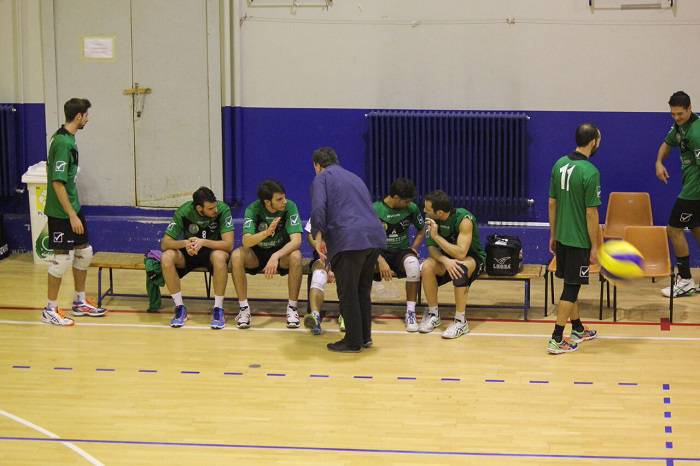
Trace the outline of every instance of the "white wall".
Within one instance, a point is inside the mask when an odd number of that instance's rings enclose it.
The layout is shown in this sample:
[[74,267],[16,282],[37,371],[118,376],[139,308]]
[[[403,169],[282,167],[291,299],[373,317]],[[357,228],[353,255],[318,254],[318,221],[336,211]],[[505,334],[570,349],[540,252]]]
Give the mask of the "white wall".
[[40,0],[0,0],[0,102],[25,103],[43,102],[43,79],[41,47]]
[[[328,10],[317,8],[267,8],[248,6],[244,0],[234,0],[234,26],[244,16],[238,40],[240,66],[234,75],[235,105],[272,107],[405,108],[569,110],[611,111],[666,111],[666,102],[671,92],[681,89],[700,97],[700,63],[691,51],[700,40],[700,1],[681,1],[675,10],[631,11],[590,11],[587,0],[336,0]],[[256,0],[255,5],[286,2],[278,0]],[[322,3],[318,0],[300,0],[300,3]],[[513,18],[515,24],[507,24],[506,18]]]

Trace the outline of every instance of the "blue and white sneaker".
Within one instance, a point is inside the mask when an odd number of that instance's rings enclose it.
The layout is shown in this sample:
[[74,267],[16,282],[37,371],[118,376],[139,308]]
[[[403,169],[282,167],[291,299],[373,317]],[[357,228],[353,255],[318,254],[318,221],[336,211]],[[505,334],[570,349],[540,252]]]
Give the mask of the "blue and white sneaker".
[[223,329],[225,326],[225,317],[223,308],[215,307],[214,306],[212,314],[211,327],[213,329]]
[[70,326],[74,325],[74,320],[66,316],[64,312],[60,308],[53,309],[47,306],[42,313],[41,320],[46,323],[54,325],[63,326]]
[[183,326],[185,322],[188,318],[186,307],[184,305],[180,305],[175,307],[175,314],[170,324],[172,328],[178,328]]
[[320,314],[316,312],[312,312],[305,315],[304,322],[305,327],[310,329],[313,335],[320,335],[322,331],[321,328],[321,323]]

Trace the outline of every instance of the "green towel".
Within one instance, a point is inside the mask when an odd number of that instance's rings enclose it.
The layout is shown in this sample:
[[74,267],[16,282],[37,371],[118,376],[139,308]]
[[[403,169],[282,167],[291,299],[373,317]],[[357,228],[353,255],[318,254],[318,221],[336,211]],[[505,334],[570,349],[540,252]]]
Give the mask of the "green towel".
[[145,257],[144,260],[146,275],[146,288],[149,299],[149,303],[148,312],[157,312],[162,308],[160,287],[164,285],[164,278],[162,274],[161,265],[160,261],[149,257]]

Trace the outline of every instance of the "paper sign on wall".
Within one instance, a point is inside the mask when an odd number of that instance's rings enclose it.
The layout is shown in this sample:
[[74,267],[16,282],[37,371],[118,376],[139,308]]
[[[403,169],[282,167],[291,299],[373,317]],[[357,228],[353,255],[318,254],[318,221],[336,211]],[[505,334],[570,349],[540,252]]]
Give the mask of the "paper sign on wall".
[[87,59],[109,60],[114,59],[114,37],[83,37],[83,57]]

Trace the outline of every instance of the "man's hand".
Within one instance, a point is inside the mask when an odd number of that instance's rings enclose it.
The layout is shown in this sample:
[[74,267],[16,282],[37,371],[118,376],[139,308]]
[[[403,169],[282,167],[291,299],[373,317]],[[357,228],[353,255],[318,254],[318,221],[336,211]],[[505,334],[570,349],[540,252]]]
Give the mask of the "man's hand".
[[549,242],[549,252],[554,255],[556,251],[556,239],[552,236],[551,235]]
[[335,283],[335,275],[332,270],[328,270],[327,273],[328,279],[328,283]]
[[188,242],[186,249],[189,255],[193,256],[197,255],[200,250],[203,246],[204,240],[198,237],[191,237],[187,240]]
[[318,254],[320,259],[325,263],[327,263],[327,247],[325,241],[322,239],[316,241],[316,245],[315,249]]
[[460,278],[464,275],[464,269],[460,265],[461,263],[457,260],[446,258],[443,262],[447,272],[452,279],[456,280]]
[[592,246],[590,250],[590,258],[589,260],[591,265],[599,263],[598,262],[598,250],[597,246]]
[[659,180],[666,184],[667,184],[670,177],[667,170],[662,162],[658,161],[656,163],[656,175]]
[[273,277],[277,272],[278,268],[279,260],[276,254],[272,254],[266,265],[263,270],[266,278],[269,279]]
[[73,213],[69,215],[69,217],[70,222],[72,231],[77,235],[83,235],[84,233],[84,227],[80,219],[76,213]]
[[428,217],[425,221],[425,223],[428,227],[429,236],[434,239],[438,237],[439,236],[438,227],[437,223],[432,219]]
[[281,219],[281,217],[276,217],[271,223],[265,231],[267,236],[270,237],[274,235],[278,225]]
[[378,267],[379,273],[382,279],[386,281],[392,281],[392,271],[389,265],[383,257],[379,255],[378,262]]

